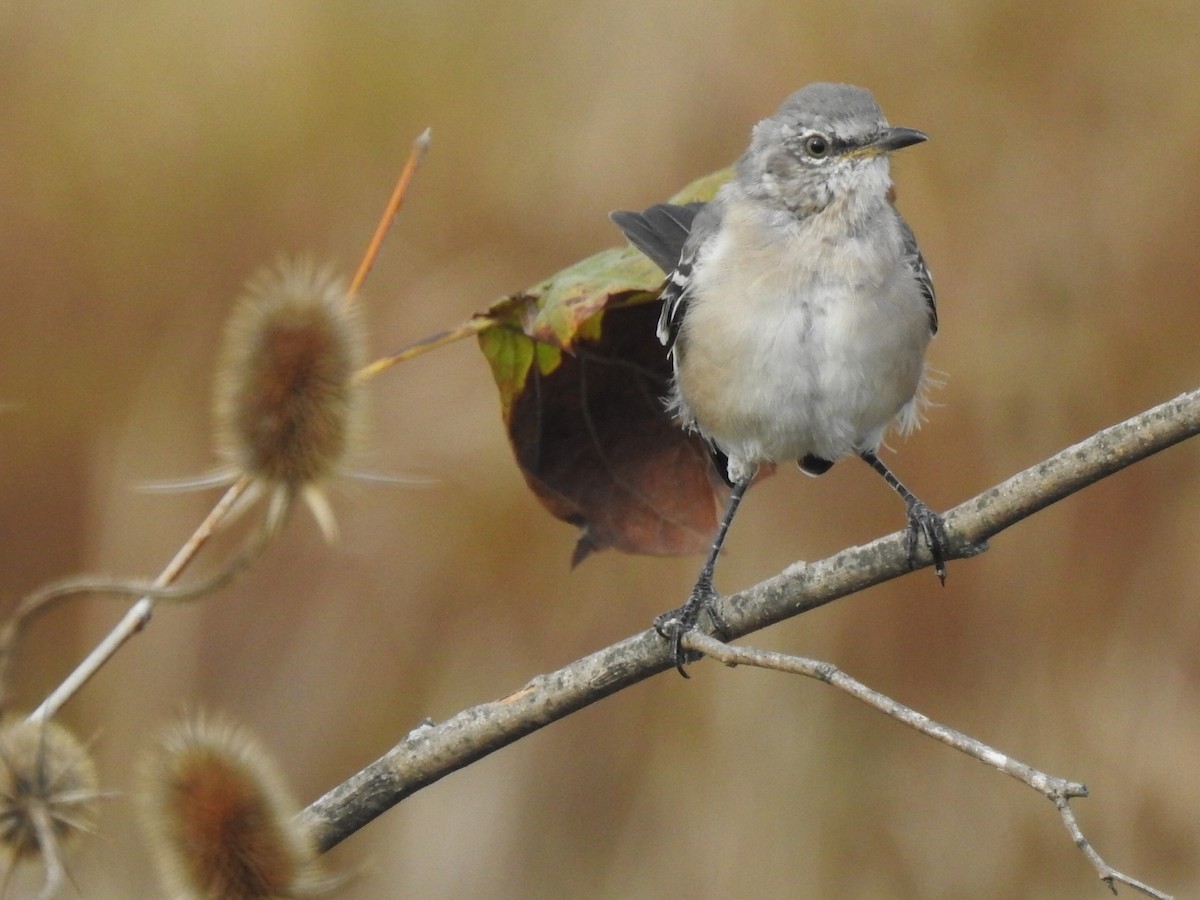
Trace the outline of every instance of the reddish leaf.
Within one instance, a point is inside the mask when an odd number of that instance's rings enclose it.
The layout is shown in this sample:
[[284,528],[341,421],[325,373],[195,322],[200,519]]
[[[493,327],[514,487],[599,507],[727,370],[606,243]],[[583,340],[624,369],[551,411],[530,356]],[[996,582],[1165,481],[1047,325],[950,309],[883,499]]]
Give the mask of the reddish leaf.
[[[575,564],[595,550],[613,547],[626,552],[663,555],[700,553],[708,549],[724,487],[714,487],[707,450],[697,437],[686,433],[666,414],[663,402],[670,376],[670,364],[655,335],[663,273],[635,249],[606,250],[569,268],[525,292],[504,299],[489,310],[478,338],[500,390],[502,411],[516,458],[529,486],[551,513],[582,530],[573,558]],[[721,172],[693,184],[673,200],[708,199],[729,173]]]
[[597,341],[584,341],[549,375],[534,369],[531,381],[514,406],[508,429],[515,454],[529,485],[552,513],[582,528],[572,563],[578,563],[592,551],[612,547],[628,552],[655,554],[693,554],[708,548],[716,522],[716,506],[706,450],[695,436],[687,435],[665,414],[662,402],[670,369],[654,335],[658,304],[644,304],[606,313],[603,333]]

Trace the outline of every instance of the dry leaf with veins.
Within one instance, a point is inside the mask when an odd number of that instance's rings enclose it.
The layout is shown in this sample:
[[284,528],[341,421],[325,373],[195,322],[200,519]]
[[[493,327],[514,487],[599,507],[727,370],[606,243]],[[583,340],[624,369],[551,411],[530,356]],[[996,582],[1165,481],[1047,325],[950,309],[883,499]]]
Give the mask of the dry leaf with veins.
[[[674,555],[702,553],[709,548],[726,489],[712,471],[708,451],[700,438],[681,429],[667,413],[663,401],[671,371],[667,356],[655,333],[663,274],[650,260],[632,247],[603,251],[568,268],[524,292],[506,297],[475,319],[475,331],[500,393],[502,411],[515,458],[530,488],[552,514],[581,528],[572,560],[575,565],[597,549],[613,548],[632,553]],[[708,200],[729,173],[721,172],[695,182],[671,201]]]

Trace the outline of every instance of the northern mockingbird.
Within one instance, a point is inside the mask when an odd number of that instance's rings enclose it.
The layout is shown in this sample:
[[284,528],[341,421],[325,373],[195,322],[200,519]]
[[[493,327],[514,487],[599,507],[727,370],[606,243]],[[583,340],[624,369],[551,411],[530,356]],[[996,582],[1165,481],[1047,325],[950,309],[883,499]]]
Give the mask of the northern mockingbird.
[[732,178],[708,204],[657,205],[641,213],[618,211],[611,216],[630,241],[668,273],[657,334],[669,352],[675,372],[667,406],[685,425],[703,435],[732,491],[713,545],[687,603],[655,622],[661,633],[673,639],[677,666],[683,673],[682,636],[707,609],[719,627],[712,581],[716,559],[740,500],[762,464],[794,460],[807,475],[821,475],[843,456],[856,455],[873,467],[905,501],[909,523],[908,556],[914,565],[919,540],[928,546],[938,577],[944,581],[947,540],[942,520],[899,481],[876,454],[891,425],[904,434],[919,425],[927,345],[938,328],[932,281],[912,232],[892,204],[888,153],[927,140],[919,130],[890,126],[869,91],[848,85],[817,83],[792,94],[774,116],[758,123]]

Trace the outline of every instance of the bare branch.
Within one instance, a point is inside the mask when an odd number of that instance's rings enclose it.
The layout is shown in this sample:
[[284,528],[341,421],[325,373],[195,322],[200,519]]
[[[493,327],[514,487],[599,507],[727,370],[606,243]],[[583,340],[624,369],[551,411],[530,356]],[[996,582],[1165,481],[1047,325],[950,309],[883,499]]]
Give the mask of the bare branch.
[[[534,678],[528,685],[508,697],[469,708],[440,723],[419,726],[382,757],[313,803],[301,815],[322,850],[331,848],[390,807],[424,787],[526,735],[614,693],[672,667],[670,647],[651,629],[605,648],[560,669]],[[1104,477],[1200,432],[1200,389],[1185,394],[1086,439],[948,511],[945,520],[954,559],[978,554],[983,542],[1016,522]],[[731,637],[743,635],[909,572],[903,531],[810,564],[798,563],[758,585],[724,599],[721,611]],[[1020,778],[1004,763],[999,768]]]
[[1112,868],[1100,857],[1083,834],[1075,818],[1067,797],[1051,797],[1058,809],[1065,825],[1075,843],[1097,870],[1100,879],[1106,883],[1114,895],[1118,894],[1115,883],[1121,883],[1158,900],[1172,900],[1171,896]]
[[703,633],[692,632],[683,636],[683,644],[729,666],[746,665],[809,677],[826,683],[916,730],[1005,773],[1052,799],[1060,795],[1069,798],[1089,796],[1085,785],[1046,774],[1006,755],[971,736],[935,722],[919,712],[859,682],[831,663],[755,648],[729,645]]
[[866,686],[830,663],[754,648],[729,645],[699,631],[692,631],[681,638],[684,646],[730,666],[746,665],[809,677],[827,683],[925,735],[940,741],[1015,778],[1040,793],[1055,804],[1074,843],[1094,866],[1102,880],[1116,893],[1115,882],[1120,882],[1159,900],[1171,900],[1170,896],[1109,866],[1095,850],[1082,832],[1069,805],[1071,799],[1088,796],[1087,786],[1047,774],[1013,758],[966,734],[938,723],[915,710]]
[[[1130,465],[1200,433],[1200,388],[1186,393],[1116,425],[1111,426],[992,487],[946,512],[945,521],[953,558],[971,557],[985,549],[987,539],[1046,507]],[[809,564],[797,563],[755,586],[726,598],[720,609],[730,637],[738,637],[909,572],[904,550],[906,533],[900,532],[860,547],[849,548],[828,559]],[[923,556],[921,565],[929,565],[928,556]]]

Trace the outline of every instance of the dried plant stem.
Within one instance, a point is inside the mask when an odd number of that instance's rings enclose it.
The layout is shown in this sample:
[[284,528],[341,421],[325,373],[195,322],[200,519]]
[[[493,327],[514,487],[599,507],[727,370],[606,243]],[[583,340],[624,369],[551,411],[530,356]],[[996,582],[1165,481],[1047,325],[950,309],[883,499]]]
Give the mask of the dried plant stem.
[[412,179],[431,144],[431,131],[427,127],[414,141],[408,157],[380,221],[348,289],[346,303],[354,297],[364,282],[376,258],[388,231],[403,203]]
[[249,544],[222,569],[204,581],[185,585],[157,586],[151,582],[95,576],[74,576],[46,584],[23,598],[14,612],[0,628],[0,710],[8,708],[8,674],[18,641],[25,627],[37,616],[62,599],[87,594],[100,594],[143,597],[157,601],[187,601],[211,594],[227,586],[246,570],[265,548],[273,532],[268,521]]
[[[29,716],[29,721],[44,721],[50,719],[128,640],[149,622],[155,601],[153,597],[145,596],[138,600],[118,623],[78,666]],[[234,482],[151,585],[155,588],[170,586],[191,562],[250,486],[251,480],[244,477]]]
[[[295,459],[294,427],[287,431],[283,451],[272,443],[266,452],[256,445],[244,454],[251,462],[237,467],[245,473],[236,481],[158,577],[145,590],[133,582],[84,578],[59,581],[28,596],[11,618],[0,629],[0,690],[7,681],[5,677],[21,627],[34,615],[61,597],[84,592],[144,593],[106,637],[29,717],[31,721],[47,721],[136,633],[148,623],[156,599],[188,599],[220,587],[244,570],[265,546],[278,523],[272,515],[257,539],[225,570],[200,586],[178,590],[168,589],[255,481],[282,482],[284,501],[273,505],[286,512],[301,483],[311,490],[302,491],[328,532],[328,516],[311,472],[312,460],[306,455]],[[260,346],[253,344],[250,352],[235,354],[234,368],[240,377],[228,379],[230,399],[223,403],[235,423],[227,429],[240,438],[242,431],[237,415],[243,413],[257,424],[265,418],[283,419],[295,425],[294,409],[281,416],[271,408],[272,417],[262,415],[260,397],[282,394],[294,400],[294,384],[278,388],[278,374],[292,375],[298,360],[288,355],[264,373],[252,364],[261,361]],[[427,128],[414,142],[397,183],[350,286],[340,300],[342,312],[348,313],[406,196],[410,184],[430,145],[430,132]],[[248,327],[251,337],[262,339],[261,306],[274,316],[280,303],[264,304],[262,297],[253,295],[255,316]],[[329,417],[317,420],[318,427],[307,429],[318,438],[341,434],[344,414],[330,426]],[[353,345],[354,340],[342,340],[342,331],[335,327],[333,337],[316,328],[315,344]],[[334,402],[307,397],[308,406],[319,412],[332,405],[341,413],[342,392],[335,392]],[[283,279],[283,286],[306,297],[312,277]],[[354,362],[343,385],[350,389],[366,379],[360,362]],[[322,371],[323,378],[307,379],[319,386],[336,377]],[[342,441],[335,441],[332,449],[321,447],[321,452],[341,454]],[[288,319],[285,330],[296,332],[296,322]],[[297,306],[284,304],[285,311],[295,314]],[[242,391],[248,370],[250,391]],[[246,393],[252,399],[247,410]],[[300,478],[292,469],[302,469]],[[234,349],[245,350],[240,342]]]
[[66,878],[66,871],[53,824],[46,809],[42,807],[31,810],[44,871],[44,880],[36,900],[49,900],[57,895]]
[[61,846],[48,810],[41,808],[31,810],[39,844],[44,872],[44,880],[36,900],[51,900],[58,895],[63,885],[68,879]]
[[1114,883],[1122,883],[1159,900],[1170,900],[1170,896],[1109,866],[1095,850],[1081,830],[1070,807],[1070,799],[1089,796],[1085,785],[1047,774],[1009,756],[969,735],[936,722],[919,712],[861,683],[830,663],[757,648],[730,645],[700,631],[692,631],[682,636],[683,646],[730,666],[745,665],[805,676],[826,683],[911,728],[1005,773],[1043,795],[1056,806],[1073,841],[1097,870],[1099,877],[1115,891]]
[[353,379],[356,384],[364,382],[380,374],[393,366],[459,340],[475,336],[495,325],[495,318],[480,313],[457,326],[437,333],[413,343],[394,354],[379,359],[360,370]]

